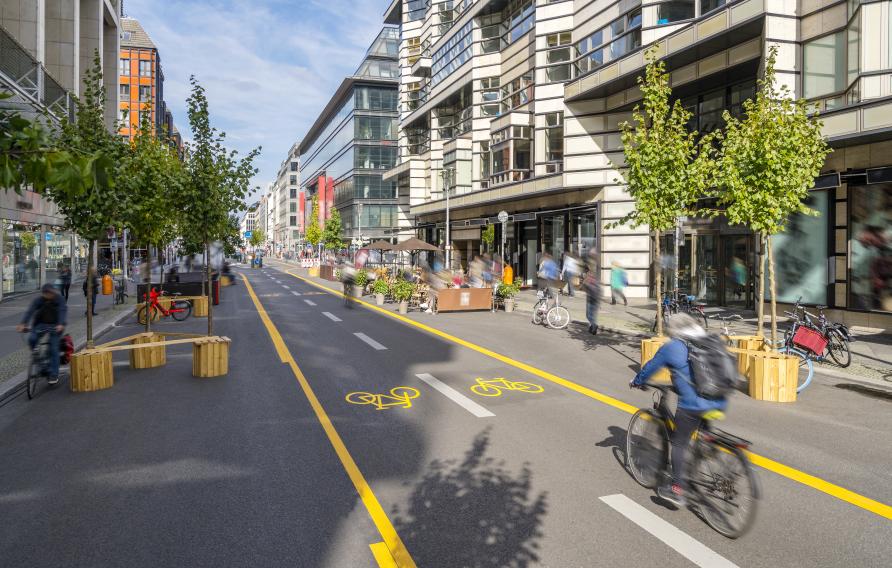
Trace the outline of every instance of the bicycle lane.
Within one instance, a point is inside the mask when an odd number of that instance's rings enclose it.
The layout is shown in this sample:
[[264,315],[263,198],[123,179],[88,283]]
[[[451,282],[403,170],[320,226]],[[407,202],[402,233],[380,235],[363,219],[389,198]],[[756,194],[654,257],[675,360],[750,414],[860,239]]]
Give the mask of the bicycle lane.
[[[589,489],[584,498],[572,492],[568,498],[574,501],[584,500],[586,504],[576,515],[568,514],[545,524],[568,522],[592,528],[585,523],[594,515],[602,515],[594,505],[602,493],[614,490],[634,495],[655,512],[736,562],[741,554],[741,544],[725,541],[688,513],[667,513],[649,500],[652,494],[632,483],[613,457],[614,448],[622,445],[628,416],[610,411],[586,398],[536,377],[519,373],[515,366],[503,366],[489,357],[475,358],[467,364],[461,356],[461,362],[428,372],[461,392],[467,392],[477,376],[509,377],[513,380],[526,380],[543,385],[546,392],[539,394],[513,392],[483,404],[497,415],[494,431],[500,439],[507,438],[505,455],[523,456],[536,466],[532,472],[548,486],[549,493],[558,503],[557,490],[547,479],[568,480],[578,494],[580,483]],[[758,550],[747,550],[739,561],[740,565],[760,565],[754,559],[776,564],[779,558],[800,559],[815,558],[823,565],[828,559],[859,558],[865,566],[877,561],[877,547],[863,547],[865,542],[884,542],[880,536],[889,528],[886,520],[804,486],[759,470],[766,495],[756,527],[751,536],[739,542],[759,542]],[[377,340],[385,344],[412,345],[414,358],[436,338],[420,331],[412,340],[404,338],[406,325],[380,316],[373,324]],[[598,368],[626,368],[628,362],[617,353],[612,360],[607,354],[599,358]],[[800,520],[817,516],[826,520],[810,527],[809,538],[803,539],[800,531],[793,530]],[[580,540],[591,539],[590,530],[584,530],[578,538],[559,544],[578,548]],[[852,535],[840,534],[838,525],[844,520]],[[562,534],[572,533],[576,526],[562,527]],[[400,351],[388,354],[388,361],[401,356]],[[458,427],[451,420],[446,427],[451,431]],[[543,551],[553,544],[545,541]],[[464,413],[457,407],[450,412]],[[514,424],[503,429],[503,423]],[[592,461],[581,464],[580,459]],[[596,442],[605,448],[594,447]]]
[[[331,567],[376,565],[370,546],[381,540],[368,518],[355,514],[357,497],[303,395],[294,389],[292,372],[279,361],[244,285],[225,289],[221,305],[214,308],[215,332],[232,338],[229,375],[212,379],[193,379],[190,346],[169,347],[166,367],[136,371],[127,369],[126,354],[115,355],[115,388],[93,393],[73,394],[66,387],[44,392],[31,403],[23,397],[0,409],[0,508],[4,512],[0,534],[2,566],[233,566],[296,566]],[[191,318],[185,322],[163,322],[153,326],[156,330],[201,333],[206,329],[206,319]],[[109,334],[109,340],[141,331],[132,318]]]

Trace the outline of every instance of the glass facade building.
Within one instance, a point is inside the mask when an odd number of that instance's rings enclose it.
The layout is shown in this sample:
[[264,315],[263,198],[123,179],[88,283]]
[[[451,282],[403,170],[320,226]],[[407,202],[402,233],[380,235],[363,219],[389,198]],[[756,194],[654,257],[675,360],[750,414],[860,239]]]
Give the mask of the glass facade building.
[[399,106],[398,63],[399,34],[397,28],[385,27],[370,47],[356,74],[345,79],[335,95],[300,144],[301,188],[306,194],[305,216],[312,215],[311,199],[318,198],[320,205],[320,225],[336,208],[342,218],[342,239],[348,242],[361,237],[366,241],[391,238],[398,231],[399,217],[395,182],[382,180],[382,173],[392,168],[398,161],[398,124]]

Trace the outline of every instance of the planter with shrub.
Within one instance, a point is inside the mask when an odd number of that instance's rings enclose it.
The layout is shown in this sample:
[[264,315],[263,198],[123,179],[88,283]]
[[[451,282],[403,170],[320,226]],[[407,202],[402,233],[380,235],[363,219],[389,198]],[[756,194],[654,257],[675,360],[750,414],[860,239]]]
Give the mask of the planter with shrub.
[[399,302],[399,313],[404,314],[408,313],[408,303],[414,292],[415,288],[414,284],[403,279],[399,279],[392,285],[392,293],[396,301]]

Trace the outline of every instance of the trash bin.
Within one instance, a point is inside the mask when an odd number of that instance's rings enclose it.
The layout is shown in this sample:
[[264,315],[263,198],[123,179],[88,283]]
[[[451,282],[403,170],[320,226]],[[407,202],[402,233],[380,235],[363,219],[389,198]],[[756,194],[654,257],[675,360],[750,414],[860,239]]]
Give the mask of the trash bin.
[[102,277],[102,282],[101,287],[102,291],[102,295],[112,295],[114,290],[114,285],[112,277],[108,274]]

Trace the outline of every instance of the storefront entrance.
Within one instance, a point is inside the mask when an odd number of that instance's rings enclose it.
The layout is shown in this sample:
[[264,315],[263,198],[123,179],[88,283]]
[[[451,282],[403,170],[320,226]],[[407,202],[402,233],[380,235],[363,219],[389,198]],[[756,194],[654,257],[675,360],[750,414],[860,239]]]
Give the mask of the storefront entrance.
[[[743,308],[752,308],[754,304],[753,282],[756,263],[753,235],[743,234],[722,234],[714,232],[697,232],[684,234],[679,254],[679,288],[681,293],[693,295],[706,304]],[[664,280],[667,289],[671,289],[674,281],[674,235],[662,238],[662,250],[664,257]]]

